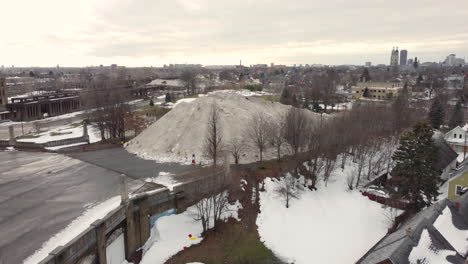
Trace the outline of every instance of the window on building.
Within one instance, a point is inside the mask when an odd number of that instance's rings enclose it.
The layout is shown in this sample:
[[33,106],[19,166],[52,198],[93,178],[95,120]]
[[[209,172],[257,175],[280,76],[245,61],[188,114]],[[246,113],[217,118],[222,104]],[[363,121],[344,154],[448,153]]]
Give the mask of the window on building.
[[461,196],[462,194],[462,192],[463,186],[459,185],[456,185],[455,188],[455,193],[457,196]]
[[459,136],[460,140],[462,138],[462,134],[460,134]]
[[457,134],[454,134],[454,138],[457,138]]

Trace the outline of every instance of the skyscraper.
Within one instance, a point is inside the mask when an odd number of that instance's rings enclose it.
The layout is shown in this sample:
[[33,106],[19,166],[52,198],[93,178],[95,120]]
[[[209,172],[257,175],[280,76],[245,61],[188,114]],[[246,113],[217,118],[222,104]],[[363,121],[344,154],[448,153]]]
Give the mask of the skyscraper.
[[406,65],[407,61],[407,59],[408,51],[406,50],[401,50],[400,53],[400,65]]
[[394,46],[391,53],[390,65],[391,69],[395,71],[396,70],[398,69],[399,57],[399,53],[398,48],[397,46],[396,50]]

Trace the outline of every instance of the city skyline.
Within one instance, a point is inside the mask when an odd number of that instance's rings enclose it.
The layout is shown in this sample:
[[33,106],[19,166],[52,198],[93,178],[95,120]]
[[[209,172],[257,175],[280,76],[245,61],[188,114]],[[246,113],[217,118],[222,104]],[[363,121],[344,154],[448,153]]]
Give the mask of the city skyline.
[[71,3],[57,0],[46,0],[41,2],[31,1],[26,9],[23,2],[8,1],[2,5],[7,11],[0,19],[5,26],[3,32],[4,36],[0,42],[0,65],[25,67],[32,66],[52,67],[56,65],[71,66],[109,65],[114,63],[130,67],[145,66],[159,66],[172,63],[186,63],[209,65],[236,65],[241,58],[244,65],[263,63],[287,64],[361,65],[370,60],[373,65],[388,64],[389,52],[393,46],[408,50],[408,58],[418,57],[422,61],[441,62],[452,52],[462,59],[468,54],[468,34],[463,27],[463,18],[467,13],[468,1],[456,0],[449,6],[439,1],[429,0],[423,4],[399,0],[390,2],[384,1],[358,0],[352,3],[336,0],[297,1],[285,6],[282,2],[265,0],[252,2],[240,1],[235,2],[199,0],[181,0],[159,3],[147,0],[131,0],[101,1],[85,0]]

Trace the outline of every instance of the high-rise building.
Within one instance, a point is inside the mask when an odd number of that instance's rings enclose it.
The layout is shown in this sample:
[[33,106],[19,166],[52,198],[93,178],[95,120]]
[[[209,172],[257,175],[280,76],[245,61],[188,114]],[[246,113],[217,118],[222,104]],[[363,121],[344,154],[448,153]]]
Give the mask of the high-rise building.
[[391,53],[390,66],[392,70],[396,70],[398,68],[399,58],[399,53],[398,48],[397,46],[396,50],[394,46]]
[[372,63],[370,62],[365,62],[365,66],[367,67],[371,67],[372,65]]
[[400,65],[406,65],[407,61],[408,51],[406,50],[401,50],[400,53]]

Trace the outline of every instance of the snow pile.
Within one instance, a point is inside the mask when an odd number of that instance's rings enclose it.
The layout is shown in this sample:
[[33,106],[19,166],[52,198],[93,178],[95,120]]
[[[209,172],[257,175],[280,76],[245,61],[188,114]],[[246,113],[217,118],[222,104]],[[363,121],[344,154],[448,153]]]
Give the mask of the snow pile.
[[286,208],[284,199],[279,197],[276,191],[281,185],[281,181],[275,181],[269,178],[265,180],[265,192],[260,192],[260,213],[257,219],[258,231],[263,242],[269,248],[278,256],[283,257],[285,262],[299,264],[322,263],[353,263],[386,234],[388,225],[384,210],[380,204],[371,201],[356,191],[347,190],[344,176],[334,180],[330,179],[327,187],[318,185],[318,191],[299,191],[299,199],[291,199],[289,209]]
[[448,263],[446,258],[451,255],[455,255],[455,251],[445,250],[440,250],[434,251],[431,245],[432,245],[431,239],[427,230],[428,229],[424,229],[422,233],[419,241],[417,246],[413,248],[408,259],[410,263],[414,264],[418,263],[433,264],[444,263]]
[[[186,98],[184,102],[180,103],[173,109],[131,141],[126,149],[130,152],[134,153],[143,158],[164,162],[192,163],[192,154],[195,154],[196,162],[205,161],[202,156],[202,147],[207,128],[207,122],[213,101],[216,102],[220,110],[223,138],[224,144],[236,137],[243,138],[251,120],[253,114],[257,113],[261,113],[274,120],[287,111],[291,107],[279,103],[275,103],[255,97],[247,97],[231,92],[217,92],[204,97],[192,98],[189,103]],[[241,157],[240,163],[248,163],[258,160],[256,149],[252,147],[251,151],[246,152],[246,156]],[[273,147],[264,154],[266,159],[275,157],[275,153]],[[315,117],[314,113],[306,111],[311,117]]]
[[452,214],[449,207],[446,207],[443,211],[441,216],[438,217],[434,224],[437,229],[447,240],[457,251],[460,255],[465,256],[468,251],[468,242],[467,244],[468,236],[468,230],[463,230],[457,229],[454,225],[452,221]]
[[118,207],[120,204],[121,200],[120,196],[116,196],[105,201],[91,208],[89,208],[79,217],[74,220],[71,224],[44,243],[41,248],[32,255],[25,260],[23,264],[35,264],[39,262],[46,257],[53,250],[57,247],[64,245],[73,239],[86,229],[95,221],[104,217],[111,211]]
[[[201,222],[193,220],[196,210],[196,206],[190,207],[184,212],[180,214],[165,216],[158,219],[151,231],[151,237],[146,243],[152,245],[144,255],[141,264],[163,264],[172,256],[183,250],[193,245],[200,243],[204,239],[201,237],[202,229]],[[242,208],[240,202],[236,200],[236,203],[228,206],[228,210],[222,215],[222,219],[226,220],[231,217],[239,221],[238,214],[238,209]],[[194,240],[190,239],[189,235],[194,238]]]

